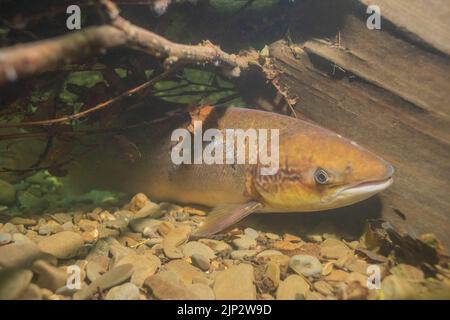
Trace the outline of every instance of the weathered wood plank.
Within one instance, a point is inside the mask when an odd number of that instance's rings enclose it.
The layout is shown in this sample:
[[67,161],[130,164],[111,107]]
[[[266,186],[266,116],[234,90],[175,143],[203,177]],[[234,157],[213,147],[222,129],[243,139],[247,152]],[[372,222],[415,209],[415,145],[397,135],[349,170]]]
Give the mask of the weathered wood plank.
[[450,7],[447,0],[378,0],[375,2],[371,0],[357,0],[364,5],[379,5],[382,17],[386,19],[413,38],[422,42],[450,56]]
[[[426,52],[384,32],[367,30],[363,21],[349,15],[340,28],[342,42],[338,45],[310,39],[301,45],[300,55],[294,56],[292,50],[281,42],[271,45],[271,54],[276,60],[276,66],[282,73],[281,82],[300,98],[297,109],[308,118],[372,149],[394,164],[396,168],[396,180],[392,188],[383,193],[380,198],[382,202],[381,208],[373,208],[395,225],[415,236],[432,231],[450,248],[450,239],[450,143],[449,92],[444,88],[450,88],[450,61],[444,57]],[[335,79],[328,74],[326,68],[332,69],[333,64],[348,71],[341,80]],[[406,219],[402,218],[397,212],[402,212]]]

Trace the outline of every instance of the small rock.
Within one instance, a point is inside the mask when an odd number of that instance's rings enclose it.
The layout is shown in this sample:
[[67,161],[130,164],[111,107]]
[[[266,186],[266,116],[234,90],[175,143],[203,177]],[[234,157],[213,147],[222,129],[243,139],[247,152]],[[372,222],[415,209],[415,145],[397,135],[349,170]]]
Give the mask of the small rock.
[[43,295],[41,289],[36,285],[32,283],[30,283],[30,284],[23,294],[17,299],[22,300],[41,300],[43,299]]
[[171,222],[167,221],[164,221],[158,226],[157,231],[158,231],[160,235],[164,237],[168,235],[170,231],[171,231],[175,228],[173,224]]
[[63,230],[66,231],[73,231],[73,228],[74,226],[72,221],[67,221],[69,222],[65,222],[62,226]]
[[273,248],[282,252],[286,254],[290,254],[291,251],[294,251],[299,249],[303,246],[302,245],[301,243],[293,243],[288,241],[282,240],[278,241],[276,241],[273,246]]
[[234,246],[238,249],[243,250],[248,249],[252,247],[256,246],[257,243],[256,240],[244,235],[236,239],[235,239],[232,241]]
[[0,246],[3,245],[10,243],[12,241],[12,237],[11,234],[2,232],[0,232]]
[[201,298],[196,294],[189,290],[183,282],[179,278],[174,272],[169,271],[165,271],[150,277],[146,279],[144,285],[152,290],[152,294],[158,299],[165,300],[198,300]]
[[313,284],[314,289],[320,293],[326,296],[332,296],[334,291],[332,286],[328,283],[324,281],[318,281]]
[[213,249],[215,253],[222,253],[231,251],[232,249],[230,245],[223,241],[211,239],[199,239],[198,242],[202,243]]
[[82,231],[90,231],[94,230],[98,228],[99,224],[97,221],[94,221],[86,219],[81,219],[78,223],[78,225]]
[[304,278],[298,275],[289,275],[285,280],[281,282],[278,288],[276,296],[277,300],[303,300],[310,287]]
[[280,236],[276,234],[272,233],[265,233],[265,235],[268,239],[273,240],[279,240],[280,238]]
[[14,203],[15,201],[16,190],[13,185],[5,181],[0,179],[0,204],[2,204],[6,205]]
[[280,268],[278,264],[273,262],[268,262],[265,268],[263,279],[263,282],[266,286],[272,290],[272,289],[276,289],[279,285],[280,279]]
[[7,268],[15,268],[24,267],[29,265],[35,260],[39,258],[45,256],[34,243],[12,243],[0,247],[0,266]]
[[33,274],[30,270],[20,269],[5,269],[0,271],[0,300],[11,300],[19,298],[23,294],[24,294],[30,283],[33,276]]
[[350,275],[346,272],[341,270],[332,270],[330,274],[325,277],[326,282],[327,281],[336,282],[344,282],[348,275]]
[[0,232],[13,234],[15,233],[19,233],[19,230],[17,226],[11,223],[5,223],[0,230]]
[[210,260],[215,258],[215,254],[213,250],[211,248],[204,244],[196,241],[192,241],[187,243],[182,247],[182,251],[185,257],[190,257],[196,254],[204,257]]
[[8,221],[12,224],[16,225],[33,226],[37,224],[36,220],[28,218],[19,217],[15,217]]
[[283,240],[285,241],[297,243],[299,242],[303,242],[301,238],[297,236],[287,233],[283,235]]
[[259,235],[259,233],[255,230],[251,228],[246,228],[244,231],[244,235],[252,239],[257,239]]
[[271,256],[276,255],[283,255],[282,252],[281,252],[277,250],[265,250],[257,254],[257,259],[262,258],[260,259],[264,259]]
[[193,254],[191,257],[193,265],[199,268],[204,271],[208,271],[210,267],[210,260],[206,258],[203,255],[199,254]]
[[142,193],[139,193],[135,195],[125,207],[125,209],[130,210],[134,212],[136,212],[143,208],[146,205],[151,202],[146,195]]
[[50,254],[60,259],[67,259],[75,257],[77,255],[78,251],[83,245],[83,240],[81,236],[77,233],[69,231],[63,231],[46,238],[45,238],[39,242],[38,246],[42,251]]
[[133,273],[130,281],[138,287],[142,287],[145,279],[153,275],[157,271],[161,264],[160,258],[150,254],[146,255],[141,255],[133,254],[124,257],[119,260],[115,265],[116,266],[127,264],[131,264],[133,267]]
[[105,290],[123,283],[128,280],[132,275],[133,271],[133,267],[130,263],[113,268],[98,278],[94,281],[87,287],[76,292],[73,297],[76,300],[84,300],[88,299],[99,290]]
[[47,262],[42,260],[36,260],[32,266],[32,270],[39,275],[38,279],[36,283],[39,287],[48,289],[54,292],[59,288],[64,286],[66,284],[68,275],[65,271],[55,267],[51,265]]
[[243,260],[250,259],[254,257],[255,257],[258,252],[257,250],[235,250],[231,252],[231,258],[237,260]]
[[297,273],[304,276],[308,277],[312,277],[319,276],[322,270],[322,265],[320,261],[316,257],[307,255],[296,255],[291,257],[289,263],[289,267]]
[[162,223],[162,221],[154,219],[148,218],[138,218],[130,221],[129,225],[131,229],[135,232],[143,233],[145,229],[149,229],[146,231],[149,233],[152,231],[156,234],[158,226]]
[[331,259],[338,259],[346,255],[352,251],[342,242],[336,239],[329,238],[324,241],[320,246],[321,247],[320,252],[321,256]]
[[92,282],[94,281],[107,271],[107,269],[96,261],[89,261],[86,266],[86,275],[90,282]]
[[174,259],[183,257],[183,253],[177,247],[187,241],[190,234],[191,230],[189,226],[182,226],[171,230],[164,238],[162,244],[165,255],[169,258]]
[[107,300],[139,300],[140,296],[139,288],[134,284],[132,283],[125,283],[125,284],[111,288],[107,294],[105,298]]
[[220,272],[216,275],[213,289],[217,300],[256,300],[256,289],[254,283],[254,271],[251,265],[242,263],[238,265],[232,266],[228,269]]
[[180,279],[184,284],[188,285],[193,283],[193,278],[204,278],[205,276],[199,269],[193,266],[184,260],[178,260],[180,259],[176,260],[173,260],[169,262],[164,266],[166,270],[174,272]]
[[214,300],[215,298],[214,292],[208,285],[201,283],[194,283],[192,284],[187,286],[187,290],[197,296],[199,300]]

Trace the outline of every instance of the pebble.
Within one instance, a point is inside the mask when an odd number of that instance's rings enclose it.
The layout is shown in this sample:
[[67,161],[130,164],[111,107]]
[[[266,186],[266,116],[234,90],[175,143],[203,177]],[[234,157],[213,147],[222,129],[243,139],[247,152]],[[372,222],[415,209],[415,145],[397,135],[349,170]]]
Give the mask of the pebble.
[[223,241],[211,239],[199,239],[198,242],[202,243],[213,249],[215,253],[223,253],[231,251],[232,249],[230,245]]
[[52,220],[51,220],[47,223],[46,223],[39,227],[38,232],[39,235],[49,235],[54,234],[59,232],[64,231],[64,229],[61,225],[56,222]]
[[321,256],[322,256],[329,259],[338,259],[348,254],[349,253],[351,253],[351,249],[350,249],[342,242],[336,239],[330,238],[322,242],[320,246],[320,252]]
[[36,220],[28,218],[19,217],[15,217],[10,220],[9,219],[9,223],[16,225],[33,226],[37,224]]
[[18,233],[19,231],[18,227],[17,226],[13,224],[8,222],[9,223],[5,223],[0,230],[0,232],[8,233],[12,234],[14,233]]
[[20,269],[5,269],[0,271],[0,300],[11,300],[19,298],[25,292],[29,285],[34,274],[30,270]]
[[60,259],[67,259],[75,257],[77,255],[78,251],[83,245],[83,240],[81,236],[77,233],[70,231],[63,231],[58,233],[51,236],[45,238],[40,241],[38,245],[40,249],[44,252],[48,253]]
[[277,250],[264,250],[257,254],[256,258],[258,259],[259,258],[264,259],[274,255],[283,255],[282,252],[281,252]]
[[10,243],[12,241],[12,237],[11,234],[2,232],[0,232],[0,246],[3,245]]
[[110,288],[121,284],[125,282],[131,278],[133,271],[133,267],[130,263],[113,268],[101,276],[99,277],[88,286],[87,287],[76,292],[73,297],[76,300],[85,300],[89,298],[100,290],[105,290]]
[[192,242],[188,242],[182,247],[182,251],[185,257],[190,257],[194,255],[195,254],[200,255],[210,260],[214,259],[216,256],[214,252],[211,248],[204,244],[200,242],[194,241],[190,241]]
[[272,289],[276,289],[279,285],[281,272],[280,271],[280,267],[277,263],[271,262],[270,262],[266,264],[266,265],[263,278],[263,282],[268,288]]
[[191,257],[191,258],[193,265],[199,268],[204,271],[208,271],[210,267],[210,260],[202,255],[200,254],[193,254]]
[[169,262],[165,265],[165,269],[169,271],[171,271],[175,273],[185,285],[188,285],[193,283],[193,278],[203,278],[206,276],[199,269],[190,264],[184,260],[183,260],[177,259],[179,260],[173,260]]
[[0,204],[6,205],[15,203],[16,190],[13,185],[5,181],[0,179]]
[[257,243],[256,240],[245,235],[243,235],[238,238],[233,240],[232,242],[235,247],[240,250],[244,250],[256,246]]
[[334,291],[333,287],[328,283],[325,281],[321,281],[318,281],[313,284],[314,289],[320,293],[326,296],[330,296],[333,295],[333,291]]
[[244,235],[252,239],[257,239],[259,235],[259,233],[255,230],[251,228],[246,228],[244,231]]
[[164,238],[162,244],[164,252],[167,257],[172,259],[181,258],[184,256],[181,250],[177,247],[187,241],[190,234],[191,230],[189,226],[182,226],[177,228],[170,230]]
[[256,300],[256,289],[254,283],[254,271],[251,265],[242,263],[238,265],[232,266],[228,269],[217,273],[213,288],[217,300]]
[[158,227],[162,222],[159,220],[148,218],[138,218],[130,221],[129,226],[134,232],[143,233],[148,228],[147,233],[149,233],[152,231],[156,234],[157,229]]
[[125,284],[117,286],[114,287],[110,289],[105,298],[105,300],[139,300],[140,296],[139,288],[134,284],[132,283],[125,283]]
[[295,255],[290,258],[289,263],[289,267],[298,274],[308,277],[320,276],[322,269],[322,265],[320,261],[316,257],[307,255]]
[[39,287],[48,289],[54,292],[59,288],[64,286],[66,284],[68,276],[65,271],[54,266],[43,260],[37,260],[32,264],[32,269],[38,276],[36,283]]
[[146,279],[144,285],[151,289],[152,293],[157,299],[164,300],[198,300],[201,298],[196,294],[189,290],[183,282],[177,275],[177,274],[171,271],[163,271]]
[[214,292],[208,285],[201,283],[194,283],[186,287],[187,290],[195,295],[201,300],[214,300],[215,298]]
[[231,252],[231,258],[237,260],[244,260],[252,258],[256,256],[258,252],[257,250],[235,250]]
[[134,212],[136,212],[143,208],[146,205],[151,202],[147,196],[146,195],[142,193],[139,193],[132,197],[132,198],[129,203],[125,206],[125,209],[130,210]]
[[18,299],[23,300],[42,300],[43,298],[42,290],[36,285],[32,283],[30,283],[28,287],[25,291]]
[[265,233],[265,235],[268,239],[273,240],[279,240],[280,238],[280,236],[276,234],[272,233]]
[[11,243],[0,247],[0,266],[7,268],[15,268],[24,267],[29,265],[35,260],[44,255],[34,243]]
[[277,300],[303,300],[310,287],[304,278],[298,275],[289,275],[284,281],[280,282],[276,295]]
[[94,281],[107,271],[107,269],[103,266],[98,263],[99,262],[93,261],[89,261],[86,266],[86,275],[90,282],[92,282]]
[[161,265],[161,262],[159,258],[151,254],[145,255],[132,254],[124,257],[119,260],[114,266],[118,266],[127,264],[131,264],[133,267],[133,271],[132,276],[130,281],[138,287],[142,287],[145,279],[153,275],[158,269]]

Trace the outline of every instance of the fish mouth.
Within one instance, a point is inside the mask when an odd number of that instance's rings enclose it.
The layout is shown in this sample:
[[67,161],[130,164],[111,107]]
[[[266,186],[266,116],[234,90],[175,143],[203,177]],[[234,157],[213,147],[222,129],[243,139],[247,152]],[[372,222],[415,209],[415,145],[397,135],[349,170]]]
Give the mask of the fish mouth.
[[322,202],[330,202],[341,203],[341,205],[349,205],[367,199],[391,186],[393,182],[393,177],[389,177],[389,178],[381,180],[367,181],[344,187],[338,190],[333,196],[323,199]]

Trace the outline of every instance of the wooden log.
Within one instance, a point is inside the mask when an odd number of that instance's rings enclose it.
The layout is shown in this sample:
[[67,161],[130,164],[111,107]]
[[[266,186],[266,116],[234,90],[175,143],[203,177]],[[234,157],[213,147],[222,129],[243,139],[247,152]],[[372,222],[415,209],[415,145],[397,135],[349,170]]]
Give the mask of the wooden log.
[[[396,166],[395,184],[380,196],[381,206],[366,206],[365,210],[378,211],[369,215],[378,215],[389,221],[398,228],[415,237],[425,233],[434,233],[449,250],[450,246],[450,112],[450,60],[447,56],[433,53],[385,31],[372,31],[366,28],[364,20],[348,13],[335,33],[340,35],[340,42],[310,39],[296,45],[289,46],[282,40],[271,45],[270,52],[275,61],[275,66],[281,73],[280,83],[300,99],[296,109],[304,116],[370,148]],[[359,206],[347,210],[362,210]],[[353,212],[356,216],[362,212]]]

